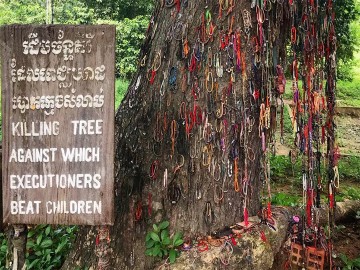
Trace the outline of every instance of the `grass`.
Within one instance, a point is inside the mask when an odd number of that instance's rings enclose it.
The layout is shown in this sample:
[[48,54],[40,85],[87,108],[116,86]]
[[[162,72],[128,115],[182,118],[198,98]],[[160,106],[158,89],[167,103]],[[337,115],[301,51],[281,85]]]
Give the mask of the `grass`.
[[288,206],[292,206],[290,207],[298,206],[300,203],[301,199],[299,196],[283,193],[285,192],[278,192],[272,195],[272,204],[277,205]]
[[353,68],[352,67],[353,79],[350,81],[338,81],[337,84],[337,98],[339,101],[339,105],[343,106],[347,106],[360,107],[360,55],[360,51],[356,51],[355,53],[354,51],[354,60],[355,64]]
[[[357,67],[355,72],[354,77],[352,81],[339,81],[337,84],[337,93],[338,105],[344,106],[359,107],[360,107],[360,68]],[[359,57],[360,59],[360,54]]]
[[[293,82],[292,78],[287,78],[285,91],[284,95],[284,99],[289,100],[293,100],[293,95],[292,82]],[[302,90],[302,81],[300,78],[298,81],[298,88],[301,94]]]
[[290,116],[291,110],[290,106],[289,105],[285,105],[284,108],[283,122],[284,128],[284,143],[287,147],[291,147],[293,145],[294,141],[294,131],[292,121]]
[[342,187],[336,196],[336,201],[340,201],[339,202],[346,200],[344,199],[356,200],[360,200],[360,188],[356,187],[347,186],[343,187]]
[[291,182],[292,180],[301,178],[301,170],[302,172],[300,159],[297,160],[295,164],[292,164],[289,157],[287,156],[271,156],[270,158],[271,170],[271,178],[275,181],[280,183]]
[[[292,164],[288,156],[270,156],[271,171],[271,175],[272,179],[278,182],[287,182],[288,180],[299,179],[302,175],[302,171],[300,158],[297,159],[295,164]],[[360,184],[360,156],[344,156],[339,159],[338,167],[341,180],[351,181]]]
[[[272,201],[274,204],[288,206],[296,206],[301,198],[302,186],[302,167],[299,157],[294,165],[292,164],[288,156],[272,156],[270,159],[271,169],[272,191],[273,189]],[[340,187],[336,196],[336,201],[343,201],[347,199],[354,200],[360,200],[360,157],[354,156],[347,156],[340,159],[338,164],[340,176]],[[327,187],[325,178],[323,182],[324,193],[322,193],[322,201],[327,201],[326,193]],[[322,166],[322,172],[324,172],[324,168]]]
[[360,161],[360,157],[358,156],[348,156],[344,157],[341,157],[339,161],[338,167],[340,176],[341,179],[345,179],[355,181],[360,183],[360,165],[359,167]]
[[[357,67],[352,68],[354,73],[352,81],[337,81],[337,101],[338,106],[343,106],[360,107],[360,54],[356,52],[357,63]],[[284,96],[284,98],[288,100],[293,100],[292,80],[288,79]],[[298,81],[298,86],[301,94],[302,92],[302,81]]]
[[125,95],[126,92],[129,85],[129,83],[127,80],[121,79],[117,79],[115,83],[115,110],[118,108]]

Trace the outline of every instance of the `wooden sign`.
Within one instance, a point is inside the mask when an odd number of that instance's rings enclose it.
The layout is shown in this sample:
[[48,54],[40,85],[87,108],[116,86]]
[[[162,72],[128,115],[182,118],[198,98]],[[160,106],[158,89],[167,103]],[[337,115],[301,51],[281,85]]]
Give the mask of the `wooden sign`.
[[114,171],[114,99],[115,39],[115,27],[105,25],[93,26],[45,25],[9,25],[1,28],[2,90],[3,152],[3,219],[5,223],[35,224],[78,224],[89,225],[112,224],[114,219],[113,209],[114,197],[113,185]]

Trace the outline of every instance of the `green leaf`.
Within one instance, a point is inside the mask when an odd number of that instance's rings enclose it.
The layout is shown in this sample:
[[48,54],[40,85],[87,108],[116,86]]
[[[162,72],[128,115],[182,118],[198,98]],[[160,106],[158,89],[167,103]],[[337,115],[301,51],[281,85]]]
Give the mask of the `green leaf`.
[[36,244],[39,245],[40,245],[41,241],[43,237],[43,235],[41,234],[37,237]]
[[343,262],[347,265],[349,264],[349,260],[346,255],[345,255],[341,253],[340,252],[339,256]]
[[46,224],[40,224],[42,225],[38,225],[37,228],[41,230],[45,228],[45,227],[49,225]]
[[174,263],[176,259],[176,251],[173,249],[171,249],[169,253],[169,257],[170,263]]
[[166,237],[162,242],[163,245],[167,246],[171,244],[171,239],[168,237]]
[[157,256],[160,255],[161,251],[160,252],[160,247],[161,246],[157,245],[153,247],[153,256]]
[[169,226],[169,222],[167,221],[163,221],[163,222],[159,224],[159,229],[162,230],[168,227]]
[[55,250],[55,254],[60,253],[58,252],[62,252],[60,251],[65,247],[66,243],[67,242],[63,242],[59,244]]
[[159,231],[159,227],[155,224],[153,224],[153,226],[154,232],[158,233]]
[[358,258],[353,261],[353,265],[356,267],[360,268],[360,257]]
[[61,255],[59,255],[57,256],[53,259],[54,264],[55,263],[62,263],[60,262],[61,260]]
[[34,268],[33,267],[41,260],[39,259],[35,259],[35,260],[31,262],[31,263],[27,265],[27,269],[29,270]]
[[53,243],[54,242],[50,239],[46,239],[42,242],[41,242],[40,246],[41,248],[45,248],[50,247]]
[[152,239],[156,242],[160,242],[160,238],[159,238],[158,234],[154,233],[155,232],[150,232],[151,239]]
[[153,256],[153,249],[148,249],[145,251],[145,255],[149,256]]
[[29,249],[33,248],[35,245],[34,241],[32,240],[28,240],[26,244],[26,247]]
[[174,246],[178,246],[182,245],[184,241],[182,240],[184,239],[179,239],[175,241]]
[[27,237],[30,238],[35,234],[35,231],[32,229],[30,229],[28,233]]
[[151,238],[149,241],[146,241],[146,248],[148,249],[153,247],[155,243]]
[[67,233],[72,233],[74,227],[67,227],[66,230]]
[[151,238],[151,234],[149,233],[151,232],[147,233],[145,240],[145,241],[149,241]]
[[161,233],[161,238],[162,242],[165,238],[168,238],[168,230],[162,230]]
[[175,245],[175,242],[178,240],[182,238],[182,234],[180,232],[176,232],[173,238],[173,245]]
[[48,226],[45,231],[45,234],[48,236],[50,232],[51,228],[51,226]]

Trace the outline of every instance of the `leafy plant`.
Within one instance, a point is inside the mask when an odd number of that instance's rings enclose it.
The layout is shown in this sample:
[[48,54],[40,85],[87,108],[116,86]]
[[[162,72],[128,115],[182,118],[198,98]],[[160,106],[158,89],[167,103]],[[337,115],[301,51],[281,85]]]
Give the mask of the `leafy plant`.
[[[61,226],[39,225],[29,229],[28,233],[26,261],[27,269],[36,269],[47,270],[60,269],[67,255],[70,250],[76,234],[77,226]],[[8,246],[7,237],[4,233],[0,233],[0,270],[6,269],[5,266]]]
[[349,259],[345,254],[339,254],[339,256],[345,265],[343,269],[348,270],[352,270],[359,269],[360,267],[360,257],[357,258],[353,260]]
[[0,243],[1,241],[0,248],[0,270],[6,269],[5,268],[6,259],[7,251],[7,238],[5,234],[4,233],[0,233]]
[[75,238],[75,234],[77,230],[77,226],[56,226],[56,227],[49,225],[39,225],[29,230],[28,234],[27,247],[27,254],[26,261],[27,269],[42,269],[47,270],[60,268],[68,252],[71,248],[72,243]]
[[182,234],[180,232],[176,232],[173,236],[169,236],[169,229],[168,231],[169,221],[164,221],[157,225],[153,223],[153,230],[149,232],[146,236],[146,250],[145,254],[149,256],[158,257],[163,258],[168,256],[170,263],[173,263],[179,255],[178,247],[183,244]]

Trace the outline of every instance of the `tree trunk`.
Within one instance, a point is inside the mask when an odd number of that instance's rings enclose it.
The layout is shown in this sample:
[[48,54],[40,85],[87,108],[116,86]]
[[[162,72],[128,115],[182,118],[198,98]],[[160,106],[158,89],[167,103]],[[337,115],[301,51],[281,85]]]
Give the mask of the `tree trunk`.
[[[182,231],[185,238],[193,239],[200,235],[206,235],[218,228],[245,220],[244,213],[250,216],[257,214],[261,207],[261,187],[267,178],[268,168],[263,148],[274,143],[274,131],[276,124],[277,93],[276,67],[285,63],[285,39],[289,30],[287,26],[287,1],[267,1],[267,7],[263,14],[251,6],[251,1],[181,1],[180,5],[167,0],[156,7],[142,48],[139,66],[116,116],[116,150],[115,170],[116,218],[114,226],[110,227],[111,248],[108,269],[153,269],[155,260],[145,256],[145,235],[154,223],[169,219],[171,232]],[[96,266],[96,257],[94,253],[96,231],[92,228],[83,228],[78,237],[75,248],[62,269],[74,269],[78,266]],[[268,123],[259,123],[260,115],[266,108],[266,115],[262,120]],[[262,128],[259,136],[259,124]]]

